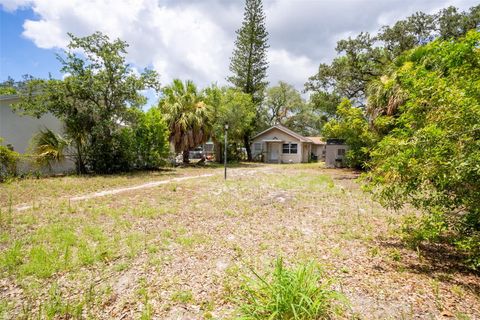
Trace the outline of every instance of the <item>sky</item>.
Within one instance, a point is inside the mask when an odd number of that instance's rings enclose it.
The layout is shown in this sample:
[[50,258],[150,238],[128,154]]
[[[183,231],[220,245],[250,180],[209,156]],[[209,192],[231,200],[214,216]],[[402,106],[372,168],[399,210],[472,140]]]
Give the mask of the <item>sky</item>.
[[[244,0],[0,0],[0,82],[9,76],[19,80],[24,73],[43,78],[51,77],[62,78],[55,53],[61,53],[68,43],[67,31],[82,37],[98,30],[114,38],[118,37],[129,43],[127,60],[136,69],[153,68],[159,72],[162,84],[168,84],[173,78],[192,79],[200,88],[215,83],[225,86],[229,71],[229,60],[234,46],[235,32],[240,26],[243,18]],[[281,80],[291,83],[300,91],[309,77],[315,74],[319,63],[328,62],[335,56],[336,42],[349,36],[353,37],[362,31],[376,32],[381,28],[418,11],[432,13],[450,5],[466,10],[477,4],[479,0],[264,0],[267,29],[269,33],[268,68],[268,80],[272,85]]]

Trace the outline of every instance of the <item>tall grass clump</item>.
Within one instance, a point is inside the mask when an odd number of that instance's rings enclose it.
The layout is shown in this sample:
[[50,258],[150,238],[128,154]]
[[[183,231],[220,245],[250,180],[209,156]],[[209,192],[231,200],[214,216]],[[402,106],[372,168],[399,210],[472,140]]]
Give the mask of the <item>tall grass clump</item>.
[[261,276],[252,269],[253,277],[247,277],[241,287],[242,295],[240,299],[239,318],[244,320],[259,319],[285,320],[290,319],[300,320],[315,319],[330,319],[341,313],[346,300],[342,294],[332,289],[332,279],[327,277],[318,264],[312,262],[303,264],[290,268],[286,267],[281,258],[276,260],[273,273]]

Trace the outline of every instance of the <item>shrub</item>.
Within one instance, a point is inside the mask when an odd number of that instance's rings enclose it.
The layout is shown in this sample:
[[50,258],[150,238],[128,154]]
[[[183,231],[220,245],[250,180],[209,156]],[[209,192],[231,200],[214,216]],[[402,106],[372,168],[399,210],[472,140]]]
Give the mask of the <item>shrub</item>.
[[[16,152],[9,149],[8,147],[0,145],[0,182],[4,181],[10,177],[17,175],[17,165],[20,158],[20,154]],[[0,137],[0,144],[3,140]]]
[[370,150],[375,144],[378,138],[376,134],[369,128],[369,124],[361,108],[354,106],[351,101],[344,99],[337,108],[337,118],[333,119],[326,123],[322,130],[323,135],[328,138],[339,138],[344,139],[346,143],[350,148],[346,155],[346,162],[349,167],[356,168],[365,168],[365,163],[369,161],[370,157]]
[[138,114],[137,124],[134,128],[133,133],[135,137],[136,157],[137,161],[136,166],[142,169],[154,169],[164,165],[169,152],[169,143],[168,139],[169,135],[168,129],[164,119],[158,108],[151,108],[146,112],[142,112]]
[[468,256],[469,264],[474,268],[480,268],[480,251],[477,241],[480,230],[480,127],[480,62],[479,58],[480,32],[472,30],[463,38],[452,41],[436,41],[408,52],[399,58],[395,72],[396,86],[400,88],[403,98],[396,115],[391,119],[396,127],[377,144],[370,154],[372,159],[369,164],[372,169],[368,175],[369,187],[377,196],[383,205],[396,209],[408,203],[422,211],[423,217],[418,221],[412,221],[408,227],[414,242],[446,240]]
[[290,269],[285,267],[282,259],[276,259],[275,268],[271,275],[261,276],[252,270],[254,277],[246,279],[241,288],[242,298],[240,309],[240,319],[329,319],[335,316],[335,312],[340,312],[342,308],[340,302],[345,302],[344,296],[331,288],[332,284],[332,279],[326,277],[319,266],[313,262],[300,265]]

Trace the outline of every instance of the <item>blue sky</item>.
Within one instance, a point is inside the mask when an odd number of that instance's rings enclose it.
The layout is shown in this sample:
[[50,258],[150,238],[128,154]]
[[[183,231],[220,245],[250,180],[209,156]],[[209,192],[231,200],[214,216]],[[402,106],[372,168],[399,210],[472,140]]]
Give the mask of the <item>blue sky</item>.
[[23,22],[27,19],[35,19],[35,15],[31,9],[25,10],[19,10],[10,13],[0,10],[0,81],[4,81],[9,76],[15,79],[20,79],[24,74],[28,74],[42,78],[47,78],[50,72],[56,78],[61,76],[59,69],[59,65],[54,53],[60,50],[44,49],[40,49],[29,39],[22,36],[23,28]]
[[[223,86],[229,74],[229,62],[235,38],[235,31],[242,23],[244,0],[47,0],[0,0],[0,81],[5,81],[9,75],[18,81],[24,73],[45,79],[50,75],[60,79],[59,64],[55,56],[68,42],[67,31],[83,37],[98,30],[114,38],[118,37],[130,43],[127,61],[138,68],[153,67],[160,75],[162,84],[167,84],[175,78],[194,80],[201,88],[214,82]],[[384,25],[391,24],[418,11],[432,13],[451,5],[465,11],[478,4],[477,0],[264,0],[264,6],[270,47],[268,52],[269,68],[268,72],[270,84],[274,85],[281,80],[292,84],[301,91],[308,77],[316,73],[319,63],[328,62],[335,56],[335,46],[337,41],[364,31],[375,33]]]

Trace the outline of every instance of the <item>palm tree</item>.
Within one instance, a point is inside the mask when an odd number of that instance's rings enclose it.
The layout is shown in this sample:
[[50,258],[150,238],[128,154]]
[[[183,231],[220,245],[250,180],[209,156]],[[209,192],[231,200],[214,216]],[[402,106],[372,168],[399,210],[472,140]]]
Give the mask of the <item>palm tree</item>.
[[367,101],[367,112],[372,122],[378,117],[383,115],[392,116],[396,114],[400,106],[404,104],[407,98],[404,92],[399,84],[395,72],[393,75],[389,76],[384,75],[378,79],[373,80],[369,85],[367,89],[368,100]]
[[35,157],[35,162],[40,165],[47,165],[51,169],[52,164],[61,162],[65,160],[69,156],[67,153],[68,149],[71,144],[71,140],[67,139],[47,128],[39,131],[32,139],[32,152]]
[[174,147],[176,152],[183,152],[183,163],[189,163],[189,150],[207,141],[211,131],[211,127],[208,120],[210,111],[208,105],[204,103],[203,98],[198,92],[197,88],[193,82],[189,80],[184,83],[180,79],[175,79],[172,84],[166,87],[162,90],[163,96],[159,103],[159,107],[164,115],[170,131],[170,142]]

